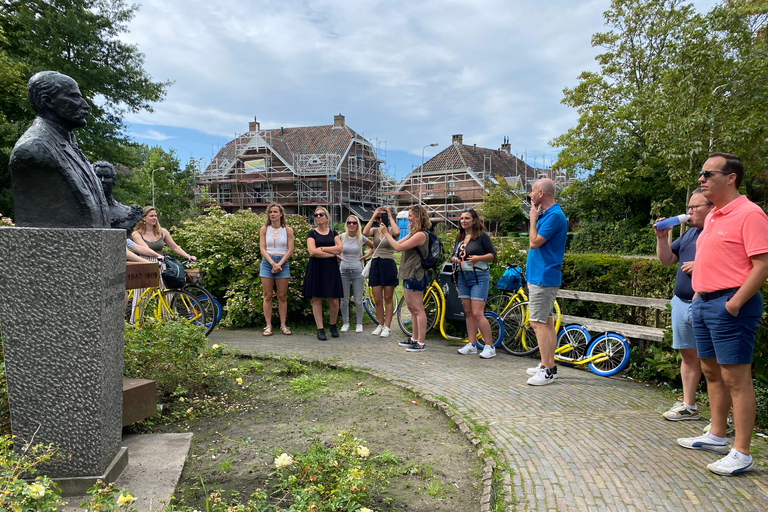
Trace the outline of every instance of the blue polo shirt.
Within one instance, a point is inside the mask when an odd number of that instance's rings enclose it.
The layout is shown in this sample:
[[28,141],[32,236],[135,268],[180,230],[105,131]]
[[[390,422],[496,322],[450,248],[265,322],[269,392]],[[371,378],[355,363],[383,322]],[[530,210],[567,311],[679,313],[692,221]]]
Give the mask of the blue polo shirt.
[[561,286],[561,266],[563,261],[567,235],[567,220],[558,203],[554,204],[541,213],[537,219],[536,228],[539,235],[546,238],[546,242],[537,249],[529,249],[526,266],[526,278],[529,283],[540,286]]

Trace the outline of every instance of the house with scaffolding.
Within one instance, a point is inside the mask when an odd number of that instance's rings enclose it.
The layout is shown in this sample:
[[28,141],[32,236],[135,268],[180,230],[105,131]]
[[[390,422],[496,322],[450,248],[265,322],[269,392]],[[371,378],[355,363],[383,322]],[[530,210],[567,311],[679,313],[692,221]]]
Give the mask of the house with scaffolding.
[[331,220],[336,223],[352,213],[368,221],[375,207],[381,204],[381,192],[386,180],[382,168],[386,156],[385,151],[377,147],[346,125],[344,115],[335,115],[333,125],[269,129],[264,131],[256,120],[250,123],[248,132],[238,136],[220,149],[197,180],[196,202],[198,206],[218,205],[229,213],[246,208],[262,213],[270,202],[280,203],[288,214],[311,216],[316,206],[324,206],[331,214]]
[[534,182],[541,178],[551,178],[559,189],[565,188],[571,181],[563,172],[531,167],[511,153],[511,145],[506,137],[498,150],[463,144],[463,134],[452,135],[452,144],[419,167],[415,169],[398,183],[386,188],[384,194],[399,210],[413,204],[421,203],[427,208],[433,221],[446,223],[455,226],[462,210],[477,207],[482,203],[487,181],[495,182],[499,175],[511,185],[515,193],[523,202],[524,208],[527,203],[527,196]]

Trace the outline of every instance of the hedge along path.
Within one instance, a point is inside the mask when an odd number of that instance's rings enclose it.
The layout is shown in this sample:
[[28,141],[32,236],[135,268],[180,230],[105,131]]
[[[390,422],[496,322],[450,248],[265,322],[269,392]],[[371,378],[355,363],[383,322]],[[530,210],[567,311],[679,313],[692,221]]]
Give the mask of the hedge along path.
[[428,339],[426,352],[413,354],[396,345],[398,336],[384,339],[365,334],[346,333],[339,339],[320,343],[314,335],[295,334],[284,342],[261,337],[255,329],[215,330],[209,343],[222,343],[247,353],[268,354],[349,365],[434,397],[443,397],[454,406],[458,415],[488,427],[488,434],[512,468],[505,493],[516,501],[510,510],[667,510],[674,509],[762,511],[768,509],[768,475],[759,445],[766,449],[764,438],[754,440],[756,471],[735,478],[719,477],[705,469],[718,455],[680,448],[675,438],[698,435],[706,422],[667,422],[660,415],[670,406],[666,397],[640,384],[620,378],[604,378],[576,368],[559,368],[559,378],[553,385],[535,388],[527,385],[525,370],[538,360],[501,355],[488,361],[456,354],[456,344]]

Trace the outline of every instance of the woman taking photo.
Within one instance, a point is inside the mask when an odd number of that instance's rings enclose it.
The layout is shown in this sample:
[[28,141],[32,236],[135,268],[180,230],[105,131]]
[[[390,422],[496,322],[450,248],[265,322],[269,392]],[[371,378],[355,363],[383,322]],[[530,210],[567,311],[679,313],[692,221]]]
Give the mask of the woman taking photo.
[[390,329],[394,311],[394,295],[395,289],[398,284],[398,271],[393,249],[387,240],[381,236],[378,229],[373,229],[374,223],[382,224],[382,214],[386,213],[390,228],[390,232],[394,239],[398,239],[401,234],[391,210],[387,207],[378,207],[362,232],[365,237],[373,237],[374,251],[367,283],[371,288],[376,310],[376,318],[379,322],[372,334],[385,338],[390,336]]
[[340,269],[342,285],[344,295],[341,303],[342,323],[341,332],[347,332],[350,326],[349,310],[350,290],[350,283],[353,290],[356,313],[356,333],[363,333],[363,307],[362,303],[365,279],[362,275],[362,261],[372,253],[363,255],[363,246],[373,248],[373,242],[361,234],[359,218],[351,214],[347,219],[345,233],[340,236],[343,248],[340,258]]
[[188,254],[179,246],[174,241],[168,231],[160,226],[157,216],[157,209],[153,206],[145,206],[143,209],[143,216],[136,225],[132,234],[132,239],[136,244],[148,246],[151,250],[157,253],[162,253],[163,249],[166,245],[177,254],[181,256],[185,259],[196,261],[196,257]]
[[496,356],[490,325],[484,315],[484,309],[488,294],[490,281],[489,272],[489,263],[495,259],[495,251],[490,237],[485,230],[483,223],[474,209],[467,209],[462,212],[459,219],[460,225],[453,251],[452,261],[458,268],[457,290],[464,310],[469,342],[463,347],[458,349],[458,353],[464,355],[477,353],[476,342],[476,336],[479,331],[485,343],[480,357],[488,359]]
[[310,257],[306,269],[303,285],[303,297],[312,297],[312,309],[317,328],[317,339],[323,341],[327,339],[324,329],[322,308],[323,298],[327,298],[329,303],[331,336],[335,338],[340,337],[336,325],[339,309],[339,300],[343,295],[340,273],[336,258],[342,251],[342,246],[339,235],[328,225],[330,221],[328,212],[325,208],[317,207],[314,213],[314,220],[316,227],[308,233],[307,246]]
[[412,318],[412,337],[398,344],[405,347],[408,352],[421,352],[426,349],[425,340],[427,319],[423,304],[423,296],[428,280],[427,271],[421,267],[421,258],[427,255],[429,248],[429,238],[426,232],[431,226],[426,209],[419,205],[409,207],[408,218],[410,225],[410,233],[399,241],[395,240],[389,228],[382,224],[379,229],[381,237],[386,239],[394,250],[402,253],[400,268],[398,278],[403,280],[404,299]]
[[293,334],[286,324],[287,310],[287,291],[290,277],[289,260],[294,250],[294,233],[291,227],[286,226],[284,209],[280,205],[273,203],[268,206],[266,211],[267,217],[265,225],[260,228],[260,250],[262,257],[259,275],[261,279],[263,290],[263,308],[266,325],[262,335],[267,336],[272,336],[272,300],[276,287],[281,332],[285,335]]

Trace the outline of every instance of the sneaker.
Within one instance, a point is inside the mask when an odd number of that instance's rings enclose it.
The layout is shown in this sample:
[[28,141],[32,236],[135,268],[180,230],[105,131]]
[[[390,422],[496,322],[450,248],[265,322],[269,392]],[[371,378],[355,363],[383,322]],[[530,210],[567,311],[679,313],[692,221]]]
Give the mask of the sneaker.
[[724,455],[729,453],[730,449],[727,443],[720,443],[712,439],[709,434],[704,434],[700,436],[689,438],[678,438],[677,442],[680,446],[691,449],[700,450],[704,450],[722,454]]
[[390,337],[391,331],[391,329],[390,328],[385,326],[381,331],[380,337],[385,338]]
[[331,324],[329,327],[330,332],[332,337],[334,338],[338,338],[339,336],[339,332],[337,329],[336,324]]
[[324,329],[318,329],[317,332],[317,339],[322,341],[326,341],[327,339]]
[[[538,371],[542,366],[541,363],[539,366],[526,369],[526,373],[530,376],[535,376]],[[557,366],[554,366],[551,370],[554,379],[557,379]]]
[[371,334],[375,336],[379,336],[381,333],[384,327],[383,325],[379,324],[372,332]]
[[362,324],[357,324],[356,327],[355,332],[358,333],[362,333],[364,332]]
[[[732,417],[728,417],[727,422],[726,432],[726,436],[732,435],[735,433],[735,429],[734,424]],[[711,422],[706,426],[704,427],[703,432],[705,433],[709,433],[711,429]]]
[[698,410],[692,410],[683,402],[676,402],[674,406],[669,410],[663,413],[662,416],[666,419],[672,421],[697,420],[700,418]]
[[735,449],[731,449],[728,455],[717,461],[708,465],[707,464],[707,469],[714,473],[721,475],[728,476],[735,475],[752,470],[752,458],[750,457],[749,461],[744,460],[744,455],[739,454]]
[[419,342],[414,342],[410,347],[406,348],[406,351],[411,352],[418,352],[425,351],[426,349],[426,344],[418,343]]
[[469,341],[465,346],[457,350],[458,353],[464,355],[472,354],[476,354],[477,353],[477,349],[475,345],[472,345]]
[[480,357],[485,359],[489,359],[495,357],[496,355],[496,351],[494,347],[489,345],[485,345],[482,351],[479,356]]
[[409,347],[413,345],[414,343],[418,343],[416,341],[410,338],[407,339],[398,343],[399,346],[404,347]]
[[346,323],[344,324],[343,324],[340,330],[341,333],[345,333],[348,332],[350,325]]
[[537,371],[535,375],[527,380],[528,385],[539,386],[546,385],[550,384],[554,382],[555,377],[554,373],[545,367],[540,366]]

